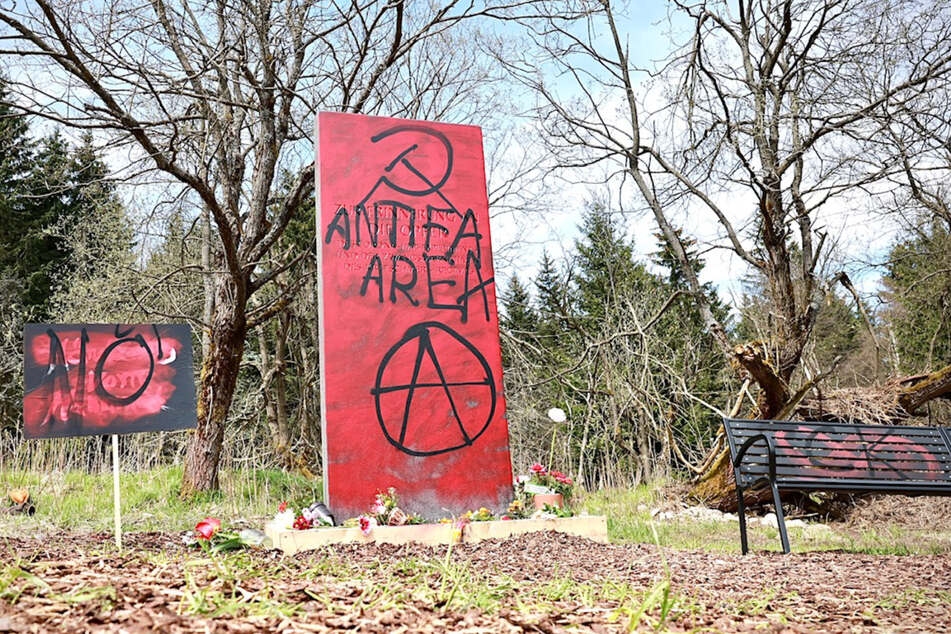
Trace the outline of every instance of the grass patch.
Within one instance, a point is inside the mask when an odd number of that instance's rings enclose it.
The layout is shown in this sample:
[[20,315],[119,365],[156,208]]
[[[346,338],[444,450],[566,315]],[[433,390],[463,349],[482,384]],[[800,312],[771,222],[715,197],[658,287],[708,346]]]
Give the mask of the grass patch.
[[[379,560],[361,567],[351,564],[329,549],[313,553],[301,578],[324,585],[333,580],[352,587],[356,596],[350,609],[363,610],[396,608],[413,602],[431,606],[443,611],[463,612],[473,610],[486,614],[497,614],[503,607],[528,617],[542,613],[557,612],[557,606],[566,604],[583,608],[613,604],[611,620],[631,627],[657,626],[687,611],[695,612],[700,609],[693,600],[672,590],[670,579],[665,576],[647,589],[619,579],[577,581],[566,572],[555,570],[552,578],[539,582],[518,581],[491,568],[480,568],[452,557],[452,548],[447,548],[445,557],[420,558],[412,556],[394,560]],[[332,602],[332,597],[314,596],[315,600]]]
[[[682,517],[667,521],[655,520],[650,513],[669,500],[662,483],[628,489],[611,489],[592,492],[583,497],[580,504],[588,513],[607,515],[609,537],[613,542],[650,543],[681,550],[702,550],[729,553],[740,553],[738,521],[703,521]],[[840,523],[832,523],[829,531],[815,531],[808,528],[788,527],[792,551],[800,552],[834,550],[881,555],[911,555],[951,553],[951,530],[914,530],[892,523],[883,523],[870,529],[856,531]],[[748,529],[751,551],[781,551],[779,532],[774,528],[749,522]]]
[[[220,475],[221,491],[184,502],[178,496],[182,475],[182,466],[168,466],[137,473],[120,474],[123,526],[126,531],[177,531],[190,529],[200,519],[208,515],[221,518],[228,526],[250,525],[260,528],[281,501],[289,501],[295,506],[321,498],[321,483],[278,470],[223,471]],[[610,540],[622,543],[653,543],[676,549],[739,553],[738,522],[701,521],[682,517],[669,521],[655,521],[650,512],[669,503],[669,494],[661,483],[626,489],[601,490],[581,496],[576,504],[578,511],[607,515]],[[81,531],[112,531],[111,472],[91,474],[78,471],[45,474],[5,471],[0,473],[0,495],[15,487],[28,487],[38,510],[34,518],[0,513],[0,535],[59,529]],[[914,530],[895,524],[884,523],[860,531],[843,524],[831,524],[832,530],[823,532],[795,527],[789,529],[793,552],[832,550],[887,555],[939,554],[951,552],[951,530]],[[757,524],[749,524],[751,549],[780,551],[778,530]]]
[[29,588],[42,592],[49,591],[49,585],[42,579],[36,575],[24,569],[23,561],[16,561],[0,568],[0,600],[4,600],[11,604],[15,604],[21,595]]
[[[272,589],[272,584],[280,578],[280,570],[272,566],[257,563],[245,553],[235,553],[230,556],[193,558],[185,562],[184,573],[185,584],[178,608],[179,613],[215,617],[292,617],[300,611],[300,603],[288,601]],[[264,588],[252,591],[245,588],[251,580],[265,582]]]
[[96,603],[108,608],[112,607],[116,600],[116,590],[112,585],[103,586],[85,587],[77,588],[69,592],[60,594],[49,594],[47,598],[55,602],[60,602],[68,604],[85,604]]
[[885,610],[903,610],[912,605],[940,606],[951,604],[951,591],[915,588],[909,588],[893,594],[886,595],[875,604],[873,608]]
[[[224,471],[220,473],[221,490],[186,502],[180,499],[179,494],[182,478],[182,466],[163,467],[141,472],[120,474],[120,491],[124,531],[174,531],[189,529],[201,518],[210,515],[222,518],[229,524],[239,522],[257,525],[274,513],[278,504],[284,500],[320,499],[322,483],[278,470]],[[79,471],[46,474],[1,472],[0,477],[0,493],[5,497],[9,488],[22,487],[29,489],[37,509],[35,517],[0,514],[0,534],[15,534],[26,527],[35,532],[37,526],[70,530],[97,531],[112,531],[112,473],[108,472],[91,474]]]
[[[694,550],[699,549],[723,552],[739,552],[739,536],[737,523],[703,521],[681,518],[671,521],[657,521],[651,516],[651,511],[663,505],[667,500],[662,483],[651,485],[642,485],[632,489],[609,489],[592,492],[584,497],[583,506],[588,513],[608,516],[608,536],[613,542],[654,543],[671,548]],[[751,529],[752,544],[755,549],[764,547],[769,535]],[[761,537],[762,545],[756,540]]]

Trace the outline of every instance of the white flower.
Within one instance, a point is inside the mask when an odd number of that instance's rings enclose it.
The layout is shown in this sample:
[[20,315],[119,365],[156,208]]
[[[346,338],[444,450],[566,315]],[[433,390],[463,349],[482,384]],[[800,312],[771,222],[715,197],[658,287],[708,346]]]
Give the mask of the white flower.
[[287,508],[285,511],[276,513],[275,515],[269,523],[280,530],[290,530],[293,526],[296,516],[292,508]]

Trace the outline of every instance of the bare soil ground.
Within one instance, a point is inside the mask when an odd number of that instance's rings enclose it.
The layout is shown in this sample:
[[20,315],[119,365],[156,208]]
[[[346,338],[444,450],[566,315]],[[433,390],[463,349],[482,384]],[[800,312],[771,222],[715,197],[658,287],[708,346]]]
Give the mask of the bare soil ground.
[[[0,632],[304,632],[340,630],[379,631],[486,631],[497,632],[626,631],[629,627],[680,630],[748,631],[951,631],[951,555],[884,556],[830,552],[783,555],[766,552],[746,557],[695,551],[677,551],[645,545],[605,545],[550,532],[453,548],[447,559],[446,549],[415,546],[347,545],[287,558],[272,550],[208,557],[182,545],[179,533],[147,533],[127,536],[126,551],[115,551],[108,535],[56,534],[39,538],[0,538]],[[670,593],[665,601],[663,591],[669,579]]]

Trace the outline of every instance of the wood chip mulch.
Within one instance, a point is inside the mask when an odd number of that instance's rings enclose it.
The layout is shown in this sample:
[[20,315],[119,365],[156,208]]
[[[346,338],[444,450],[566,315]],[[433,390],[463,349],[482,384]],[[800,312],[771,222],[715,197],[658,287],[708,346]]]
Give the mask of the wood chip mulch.
[[[361,599],[370,585],[400,583],[387,563],[406,558],[444,562],[447,549],[417,546],[349,545],[286,557],[275,551],[251,552],[252,563],[271,572],[267,579],[228,578],[227,566],[215,572],[215,563],[184,547],[178,534],[129,534],[124,552],[115,551],[108,535],[57,534],[34,538],[0,537],[0,632],[318,632],[329,631],[500,632],[625,631],[631,623],[632,613],[667,578],[676,603],[664,622],[657,602],[650,602],[637,627],[683,630],[804,632],[875,631],[951,631],[951,555],[883,556],[835,552],[796,554],[760,553],[745,557],[698,551],[676,551],[648,545],[605,545],[551,532],[453,547],[452,564],[492,577],[509,578],[520,588],[570,578],[594,590],[608,584],[627,584],[635,594],[631,604],[597,595],[593,602],[573,595],[537,605],[521,601],[517,590],[503,597],[492,613],[410,598],[395,605],[369,605]],[[291,614],[264,614],[237,610],[227,614],[202,613],[201,588],[210,583],[239,600],[265,599],[294,608]],[[358,581],[324,569],[331,559],[365,572]]]

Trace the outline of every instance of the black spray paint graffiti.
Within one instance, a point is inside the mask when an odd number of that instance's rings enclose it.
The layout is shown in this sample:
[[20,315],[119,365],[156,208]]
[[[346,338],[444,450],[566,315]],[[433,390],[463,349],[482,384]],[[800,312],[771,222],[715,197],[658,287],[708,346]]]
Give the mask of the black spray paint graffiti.
[[[471,445],[488,427],[496,408],[497,390],[489,365],[477,348],[459,334],[443,324],[436,322],[424,322],[410,327],[401,339],[388,350],[379,365],[375,385],[371,392],[374,396],[378,421],[387,440],[400,451],[415,456],[432,456],[457,450]],[[427,443],[426,433],[434,430],[412,430],[411,425],[427,425],[433,418],[410,416],[415,394],[423,390],[435,390],[442,393],[450,411],[459,436],[439,429],[441,443],[422,448],[414,442]],[[412,350],[415,345],[412,379],[406,384],[383,385],[384,375],[394,357],[405,348]],[[467,415],[453,396],[453,387],[483,388],[489,403],[488,412],[483,416],[485,408],[478,409],[479,414]],[[430,361],[439,381],[419,383],[421,368],[425,359]],[[402,401],[402,407],[395,407],[385,410],[381,399],[388,394],[399,395],[398,404]],[[454,357],[450,378],[438,359]],[[440,336],[439,354],[433,344],[433,337],[441,333],[449,337]],[[455,376],[460,372],[474,373],[472,377]],[[415,432],[421,432],[422,440]]]
[[[95,393],[108,403],[121,406],[132,404],[142,396],[148,387],[154,375],[156,359],[142,335],[128,336],[134,331],[134,327],[122,332],[121,325],[116,325],[113,336],[116,340],[106,347],[99,355],[93,375]],[[69,364],[60,338],[53,329],[49,328],[45,331],[49,341],[49,369],[43,379],[43,383],[51,383],[55,389],[66,395],[72,395],[77,404],[84,404],[87,390],[86,382],[87,346],[90,341],[87,328],[83,327],[80,332],[80,349],[77,367],[77,384],[74,396],[69,381]],[[109,391],[103,380],[104,370],[111,354],[120,346],[129,343],[138,345],[143,351],[148,360],[149,368],[138,389],[127,396],[119,396]],[[161,336],[157,327],[151,326],[156,341],[158,358],[161,363],[164,357]],[[82,408],[77,409],[81,418]],[[164,362],[172,362],[173,358]]]
[[[416,261],[402,253],[374,253],[365,265],[359,290],[361,296],[375,298],[378,303],[406,301],[413,307],[422,305],[421,295],[426,294],[425,307],[457,312],[462,324],[469,319],[470,300],[474,297],[481,301],[485,321],[490,321],[490,302],[486,288],[494,282],[494,277],[483,274],[482,239],[477,218],[471,207],[462,211],[441,191],[453,171],[453,148],[447,137],[438,131],[419,125],[398,125],[371,137],[373,144],[397,135],[407,138],[406,146],[388,163],[372,188],[351,208],[341,204],[326,228],[324,242],[330,245],[336,235],[344,251],[369,244],[373,249],[397,248],[402,234],[404,248],[421,250],[421,259]],[[445,150],[445,159],[435,170],[435,179],[411,159],[425,136],[436,140]],[[445,206],[428,204],[419,208],[404,201],[388,198],[370,201],[381,186],[411,198],[436,195]],[[397,178],[394,171],[399,165],[417,181]],[[455,270],[461,278],[461,294],[457,285],[460,281],[449,276]]]
[[24,435],[33,438],[181,429],[194,426],[194,393],[191,384],[191,336],[187,325],[146,325],[130,326],[95,324],[57,325],[27,324],[24,330]]

